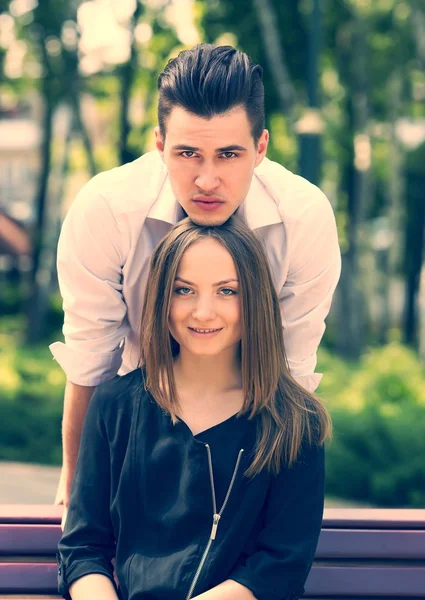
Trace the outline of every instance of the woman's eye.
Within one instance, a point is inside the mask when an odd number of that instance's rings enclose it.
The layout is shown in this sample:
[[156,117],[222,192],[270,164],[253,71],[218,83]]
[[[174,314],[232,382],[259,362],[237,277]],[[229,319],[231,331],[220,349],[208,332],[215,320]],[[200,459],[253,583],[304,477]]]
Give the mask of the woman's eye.
[[187,295],[191,292],[190,288],[185,287],[175,288],[175,293],[182,296]]
[[237,292],[234,290],[230,288],[222,288],[224,289],[220,290],[223,295],[227,296],[231,296],[236,294]]

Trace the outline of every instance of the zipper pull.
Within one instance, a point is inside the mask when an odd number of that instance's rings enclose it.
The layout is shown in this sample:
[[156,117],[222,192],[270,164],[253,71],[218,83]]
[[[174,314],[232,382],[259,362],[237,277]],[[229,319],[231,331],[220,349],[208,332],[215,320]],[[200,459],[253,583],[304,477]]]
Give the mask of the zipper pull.
[[214,514],[213,517],[213,523],[211,532],[210,537],[211,540],[215,540],[218,526],[219,518],[220,520],[220,515],[218,514]]

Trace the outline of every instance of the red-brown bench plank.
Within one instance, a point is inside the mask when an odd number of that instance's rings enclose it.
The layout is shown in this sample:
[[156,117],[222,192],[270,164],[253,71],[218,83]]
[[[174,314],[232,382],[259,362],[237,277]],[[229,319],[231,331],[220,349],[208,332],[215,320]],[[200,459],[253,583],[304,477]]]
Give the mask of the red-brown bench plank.
[[57,566],[55,562],[46,562],[33,563],[29,562],[16,562],[0,563],[0,590],[4,593],[26,593],[53,594],[57,593]]
[[338,508],[327,508],[324,512],[323,527],[327,528],[362,529],[401,529],[405,530],[410,529],[425,530],[425,509],[384,509],[378,508],[374,509]]
[[0,504],[0,523],[33,524],[60,524],[63,510],[63,506],[55,505],[14,505]]
[[[306,584],[306,595],[317,597],[354,596],[358,598],[372,596],[390,598],[423,598],[425,590],[425,566],[416,567],[400,565],[387,566],[375,565],[354,565],[341,563],[337,565],[327,564],[314,564]],[[57,582],[56,564],[45,562],[43,563],[18,563],[0,564],[0,587],[4,592],[15,593],[55,593]]]
[[322,529],[315,557],[316,561],[323,558],[329,559],[354,558],[362,557],[364,559],[425,560],[425,531],[419,531],[407,530],[403,531],[389,530],[366,530],[344,529]]
[[416,567],[404,566],[400,567],[388,566],[366,566],[340,565],[336,566],[324,565],[314,565],[311,571],[305,586],[307,596],[322,597],[333,597],[337,596],[361,598],[367,597],[388,598],[425,598],[425,567]]
[[59,525],[43,524],[31,524],[27,525],[23,524],[0,524],[0,556],[13,554],[18,555],[45,555],[55,553],[58,542],[61,536],[61,529]]
[[[376,559],[384,558],[395,559],[411,559],[416,560],[425,559],[425,531],[368,530],[341,529],[323,529],[320,536],[316,559],[325,558],[355,558],[359,556]],[[0,556],[5,555],[32,556],[54,554],[61,535],[60,525],[36,525],[2,524],[0,528]]]
[[[361,529],[412,529],[425,530],[425,509],[367,509],[345,508],[326,508],[324,512],[323,527],[330,528]],[[42,523],[51,524],[60,524],[62,515],[63,507],[54,505],[5,505],[0,505],[0,523],[33,524]]]

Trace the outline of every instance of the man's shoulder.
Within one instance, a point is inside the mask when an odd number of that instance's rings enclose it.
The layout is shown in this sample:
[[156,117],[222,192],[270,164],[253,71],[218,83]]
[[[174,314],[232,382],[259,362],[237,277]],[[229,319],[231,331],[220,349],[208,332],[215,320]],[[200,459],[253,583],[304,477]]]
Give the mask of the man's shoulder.
[[302,177],[292,172],[280,164],[269,159],[265,158],[260,165],[256,168],[255,173],[267,191],[272,197],[277,205],[283,221],[287,223],[291,221],[298,221],[304,217],[309,210],[315,213],[323,211],[328,211],[330,207],[330,203],[326,196],[318,187]]
[[131,162],[100,173],[95,176],[83,187],[78,196],[84,199],[84,203],[91,202],[95,204],[100,201],[107,203],[114,216],[135,211],[147,211],[156,200],[167,175],[167,171],[157,151],[153,151],[145,154]]

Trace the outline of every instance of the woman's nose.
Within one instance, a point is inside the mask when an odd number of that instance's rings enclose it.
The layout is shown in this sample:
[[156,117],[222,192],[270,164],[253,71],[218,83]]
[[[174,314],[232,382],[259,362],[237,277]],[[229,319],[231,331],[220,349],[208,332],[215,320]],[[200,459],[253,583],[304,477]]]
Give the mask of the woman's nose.
[[192,314],[195,319],[199,321],[205,321],[214,319],[216,315],[213,302],[209,299],[199,299],[194,306]]

